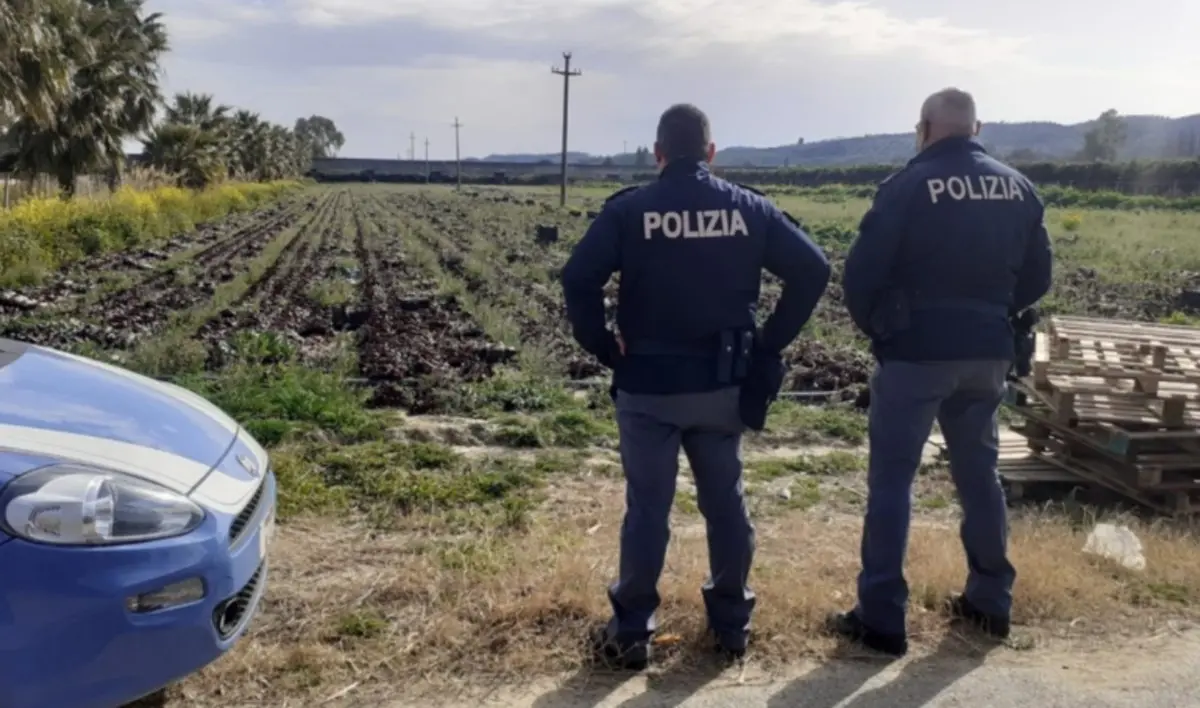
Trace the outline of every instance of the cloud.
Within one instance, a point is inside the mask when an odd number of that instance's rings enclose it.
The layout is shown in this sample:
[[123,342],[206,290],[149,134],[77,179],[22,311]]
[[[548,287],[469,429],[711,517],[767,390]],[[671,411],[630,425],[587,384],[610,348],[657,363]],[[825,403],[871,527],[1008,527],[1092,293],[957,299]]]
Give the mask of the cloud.
[[[433,157],[453,157],[453,119],[461,118],[463,155],[558,150],[562,80],[549,72],[567,48],[584,74],[572,83],[571,148],[606,153],[648,142],[658,112],[675,100],[693,101],[710,112],[720,144],[779,144],[835,136],[907,130],[924,94],[951,84],[976,92],[984,115],[1005,119],[1082,120],[1114,105],[1124,112],[1186,113],[1192,71],[1177,58],[1192,43],[1179,39],[1170,52],[1137,52],[1124,35],[1120,52],[1087,49],[1104,46],[1106,36],[1076,41],[1083,34],[1027,22],[1003,21],[1005,13],[936,0],[815,1],[811,0],[569,0],[150,0],[152,9],[164,11],[175,49],[167,62],[169,90],[201,90],[284,123],[313,113],[332,117],[347,136],[346,156],[392,156],[408,151],[410,132],[430,137]],[[1089,12],[1081,0],[1058,0],[1074,8],[1062,16]],[[1012,0],[1030,13],[1044,0]],[[1144,8],[1169,0],[1143,0]]]
[[725,0],[572,0],[566,3],[547,0],[404,0],[289,0],[284,7],[301,24],[323,27],[353,27],[390,21],[418,24],[498,39],[535,43],[559,41],[574,45],[616,45],[634,51],[651,50],[659,60],[684,60],[713,50],[756,52],[770,58],[769,48],[814,41],[841,53],[876,56],[901,51],[924,54],[949,63],[961,62],[964,53],[984,51],[994,59],[1017,53],[1027,42],[1026,38],[998,36],[983,30],[954,26],[942,19],[903,20],[866,2],[818,2],[814,0],[742,0],[734,4]]

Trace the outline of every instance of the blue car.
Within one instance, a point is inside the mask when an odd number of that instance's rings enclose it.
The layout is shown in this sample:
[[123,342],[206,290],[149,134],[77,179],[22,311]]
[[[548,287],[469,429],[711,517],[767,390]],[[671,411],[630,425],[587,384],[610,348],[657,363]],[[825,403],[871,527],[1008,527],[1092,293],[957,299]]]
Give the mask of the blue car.
[[206,666],[229,650],[245,632],[266,589],[268,545],[274,528],[276,485],[266,452],[239,424],[206,400],[186,390],[89,359],[0,338],[0,708],[113,708],[146,696]]

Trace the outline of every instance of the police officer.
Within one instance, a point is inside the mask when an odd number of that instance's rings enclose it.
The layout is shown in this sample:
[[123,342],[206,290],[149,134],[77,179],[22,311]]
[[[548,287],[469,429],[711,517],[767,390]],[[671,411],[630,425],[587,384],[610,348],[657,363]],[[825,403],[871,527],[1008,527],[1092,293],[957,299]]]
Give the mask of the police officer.
[[[762,195],[714,176],[708,168],[715,155],[707,116],[693,105],[673,105],[661,115],[654,150],[661,174],[652,184],[624,189],[610,197],[574,251],[561,274],[567,311],[576,341],[611,370],[626,487],[626,511],[621,531],[619,580],[608,589],[614,618],[592,638],[599,656],[619,668],[644,668],[660,599],[657,590],[669,538],[669,514],[675,494],[681,445],[694,473],[699,507],[707,522],[711,578],[702,591],[710,627],[721,650],[734,657],[744,654],[755,597],[747,585],[754,547],[754,532],[744,503],[740,441],[747,424],[760,430],[767,406],[782,382],[782,350],[798,335],[825,289],[830,271],[828,260],[797,225]],[[763,267],[784,281],[781,300],[759,333],[754,328]],[[619,271],[618,335],[606,328],[603,288],[613,273]]]
[[1051,285],[1051,248],[1043,222],[1044,206],[1034,187],[1021,173],[990,156],[975,138],[980,128],[972,95],[953,88],[934,93],[923,104],[917,129],[919,155],[881,184],[844,265],[844,299],[855,324],[870,338],[878,363],[870,384],[868,498],[863,531],[857,607],[831,618],[832,630],[878,651],[900,656],[906,653],[905,611],[909,591],[903,573],[911,512],[911,487],[935,418],[943,431],[963,515],[961,535],[969,565],[965,593],[948,598],[949,612],[999,638],[1008,636],[1014,569],[1007,557],[1006,506],[997,471],[998,445],[997,414],[1015,352],[1010,317],[1035,304]]

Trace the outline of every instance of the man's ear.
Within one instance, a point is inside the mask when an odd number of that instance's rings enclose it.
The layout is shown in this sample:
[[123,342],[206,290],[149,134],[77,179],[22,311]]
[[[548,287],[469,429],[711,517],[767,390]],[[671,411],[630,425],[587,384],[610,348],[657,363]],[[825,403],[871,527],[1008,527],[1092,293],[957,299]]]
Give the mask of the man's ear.
[[973,136],[978,136],[981,131],[982,125],[981,121],[976,120],[974,128]]
[[710,164],[714,161],[717,150],[714,142],[710,142],[707,147],[706,152],[706,162]]
[[665,164],[665,160],[662,149],[657,141],[654,144],[653,154],[655,158],[656,164],[661,169]]

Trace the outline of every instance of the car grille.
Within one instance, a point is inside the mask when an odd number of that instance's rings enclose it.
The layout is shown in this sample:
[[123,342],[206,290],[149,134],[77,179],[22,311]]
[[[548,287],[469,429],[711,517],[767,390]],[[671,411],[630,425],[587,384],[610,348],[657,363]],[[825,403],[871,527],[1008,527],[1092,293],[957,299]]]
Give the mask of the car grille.
[[260,586],[265,570],[265,561],[258,568],[250,579],[236,594],[217,605],[213,612],[213,624],[220,638],[224,640],[232,636],[242,629],[255,607],[260,596]]
[[247,504],[232,521],[229,531],[229,543],[231,547],[237,545],[248,530],[252,528],[251,523],[254,519],[262,500],[266,484],[260,484]]

